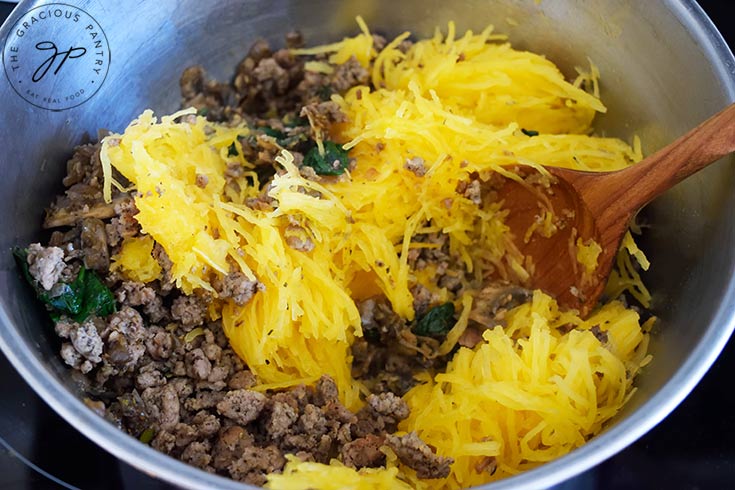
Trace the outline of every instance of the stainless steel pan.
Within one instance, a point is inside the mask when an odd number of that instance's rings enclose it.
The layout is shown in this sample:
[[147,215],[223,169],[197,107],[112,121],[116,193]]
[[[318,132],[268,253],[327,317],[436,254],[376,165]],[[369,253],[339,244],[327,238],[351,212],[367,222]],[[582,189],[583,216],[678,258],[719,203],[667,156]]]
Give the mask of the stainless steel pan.
[[[479,29],[490,23],[510,35],[516,45],[545,53],[570,74],[590,57],[603,73],[603,98],[610,110],[596,123],[600,131],[627,139],[638,133],[649,152],[668,142],[735,99],[735,60],[716,30],[693,0],[545,0],[538,5],[530,0],[291,0],[157,0],[67,0],[63,3],[22,1],[0,31],[5,76],[0,77],[0,191],[5,203],[0,210],[0,347],[20,373],[44,400],[76,428],[105,449],[143,471],[187,488],[244,488],[241,484],[211,475],[160,454],[102,420],[79,401],[78,391],[60,359],[44,314],[21,281],[11,258],[10,247],[38,239],[42,211],[56,192],[72,147],[101,128],[120,130],[146,107],[162,113],[175,110],[179,103],[177,78],[184,67],[201,63],[216,77],[227,78],[254,39],[260,36],[279,43],[286,30],[299,27],[312,44],[355,32],[354,16],[361,13],[371,27],[391,35],[408,28],[420,36],[453,18],[460,28]],[[645,277],[654,294],[654,311],[661,319],[650,348],[655,360],[640,374],[637,394],[603,434],[567,456],[534,470],[487,487],[495,489],[540,489],[565,480],[620,451],[664,418],[693,388],[720,352],[735,325],[735,200],[732,162],[722,162],[666,194],[648,209],[649,224],[643,244],[654,265]],[[43,63],[55,54],[52,64],[42,77]]]

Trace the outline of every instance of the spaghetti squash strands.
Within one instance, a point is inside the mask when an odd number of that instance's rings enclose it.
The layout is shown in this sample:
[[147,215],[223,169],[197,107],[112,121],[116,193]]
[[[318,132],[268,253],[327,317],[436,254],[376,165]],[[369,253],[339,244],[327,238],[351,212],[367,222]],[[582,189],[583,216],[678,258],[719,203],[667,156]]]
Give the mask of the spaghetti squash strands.
[[[237,353],[264,384],[276,383],[285,387],[329,373],[338,384],[342,400],[351,408],[359,407],[359,385],[350,375],[350,345],[354,334],[361,334],[359,314],[344,283],[349,277],[337,264],[325,269],[324,264],[333,263],[336,244],[348,225],[347,211],[336,199],[317,199],[300,192],[301,188],[314,188],[315,184],[302,179],[287,153],[281,162],[288,171],[273,182],[271,194],[284,205],[270,213],[253,209],[244,204],[244,200],[259,193],[243,176],[237,184],[245,190],[239,203],[226,195],[224,174],[228,162],[242,157],[230,157],[227,150],[248,128],[230,128],[209,124],[202,116],[182,122],[166,116],[159,122],[147,111],[121,134],[108,138],[102,146],[109,164],[136,186],[137,219],[145,233],[161,245],[173,263],[171,274],[179,287],[188,292],[198,288],[217,294],[212,283],[236,266],[249,277],[260,281],[262,289],[251,302],[241,307],[230,301],[217,301],[213,319],[221,314],[224,329]],[[115,264],[124,275],[141,280],[153,280],[156,269],[147,266],[151,248],[137,242],[125,242]],[[306,232],[320,245],[310,254],[288,247],[285,233],[291,220],[303,220]],[[207,175],[208,181],[205,190],[196,185],[196,175]]]
[[[378,294],[386,297],[395,313],[409,323],[415,320],[413,288],[421,284],[432,294],[432,304],[454,303],[454,326],[438,344],[436,355],[452,355],[444,373],[416,373],[418,384],[404,396],[412,414],[398,428],[415,432],[442,456],[456,459],[444,480],[421,480],[387,451],[387,468],[356,471],[335,460],[329,466],[290,459],[282,475],[269,475],[269,487],[283,489],[328,488],[463,488],[512,475],[568,453],[602,430],[633,392],[632,380],[642,365],[650,361],[645,352],[648,338],[636,312],[613,299],[626,290],[645,305],[650,298],[631,260],[632,255],[644,269],[648,262],[628,235],[608,290],[612,299],[583,321],[574,311],[560,311],[555,301],[537,290],[531,301],[505,313],[503,325],[475,325],[471,319],[477,293],[492,277],[523,284],[534,266],[513,246],[502,202],[494,201],[490,184],[495,174],[517,179],[516,166],[553,166],[596,171],[618,170],[641,160],[640,143],[592,136],[593,117],[607,110],[599,98],[598,73],[594,66],[571,82],[545,57],[515,49],[489,28],[480,33],[455,34],[455,26],[405,47],[406,32],[378,52],[367,26],[359,19],[361,34],[333,44],[292,51],[294,55],[325,55],[305,66],[313,73],[332,74],[352,58],[371,73],[372,86],[358,86],[332,98],[347,118],[319,135],[348,149],[351,165],[342,175],[308,180],[288,152],[281,152],[274,177],[261,192],[254,164],[245,160],[239,138],[250,135],[250,128],[211,123],[189,110],[158,120],[147,110],[121,134],[105,138],[101,153],[107,198],[111,199],[114,169],[135,186],[139,222],[148,239],[124,244],[113,265],[124,275],[145,282],[162,276],[150,259],[153,239],[172,260],[171,278],[183,292],[208,291],[214,298],[209,310],[212,319],[220,318],[232,347],[258,378],[260,391],[312,383],[325,373],[334,377],[342,401],[351,409],[360,408],[366,388],[352,377],[352,343],[363,334],[358,302]],[[420,268],[410,255],[442,246],[429,240],[433,233],[448,237],[446,251],[458,269],[459,284],[452,288],[439,285],[442,264],[427,261]],[[217,296],[217,282],[233,271],[259,283],[259,291],[244,306]],[[591,275],[597,265],[598,244],[577,242],[578,264]],[[547,212],[526,235],[554,233],[553,217]],[[481,340],[471,349],[463,339],[469,328],[484,328]],[[243,168],[242,176],[224,178],[231,164]],[[255,196],[273,204],[263,208],[247,204]]]
[[345,466],[337,460],[332,460],[331,465],[309,462],[303,462],[294,456],[289,456],[287,464],[282,474],[269,474],[265,488],[277,490],[311,490],[315,489],[324,490],[409,490],[413,487],[399,478],[399,471],[397,467],[393,466],[387,469],[377,468],[368,468],[357,470]]
[[[585,321],[573,313],[560,311],[553,299],[537,291],[531,302],[515,309],[507,316],[507,327],[496,326],[484,333],[482,342],[474,349],[460,348],[443,373],[409,391],[405,397],[411,409],[410,417],[399,426],[403,430],[414,431],[440,454],[455,458],[450,476],[439,484],[431,484],[417,479],[411,480],[415,488],[436,488],[459,489],[506,477],[559,457],[580,446],[603,428],[605,422],[619,411],[631,390],[632,377],[643,358],[640,348],[644,337],[637,314],[616,301],[604,306]],[[497,469],[493,475],[480,469],[489,458]]]
[[129,279],[145,283],[150,282],[159,278],[162,270],[160,264],[153,258],[152,253],[154,245],[154,240],[149,236],[145,236],[141,238],[127,238],[123,242],[119,253],[112,257],[111,270],[122,270],[124,275]]

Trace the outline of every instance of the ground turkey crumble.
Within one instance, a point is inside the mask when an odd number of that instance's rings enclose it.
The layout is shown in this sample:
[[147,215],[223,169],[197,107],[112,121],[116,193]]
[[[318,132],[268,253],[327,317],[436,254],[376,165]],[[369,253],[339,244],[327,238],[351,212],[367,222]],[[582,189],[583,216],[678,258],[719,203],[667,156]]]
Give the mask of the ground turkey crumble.
[[[327,463],[336,457],[352,468],[384,466],[386,457],[381,447],[391,447],[402,462],[415,470],[421,478],[446,478],[452,459],[437,456],[416,434],[394,435],[400,422],[409,416],[409,408],[400,397],[412,384],[413,370],[444,362],[415,355],[430,350],[437,341],[413,335],[406,323],[395,316],[383,298],[372,298],[361,305],[364,328],[374,334],[372,343],[356,344],[356,375],[366,381],[378,371],[386,371],[373,382],[363,408],[354,414],[339,402],[335,382],[325,375],[313,386],[299,386],[282,392],[255,392],[257,380],[230,347],[220,323],[210,321],[206,311],[213,297],[207,294],[184,295],[171,282],[171,260],[157,243],[152,251],[162,270],[161,279],[145,284],[128,280],[110,269],[110,258],[118,252],[124,239],[141,235],[133,195],[114,189],[111,203],[103,200],[99,144],[79,146],[67,164],[65,191],[48,207],[43,226],[52,231],[47,247],[35,242],[27,248],[27,268],[39,291],[53,292],[76,279],[82,268],[96,272],[113,294],[118,310],[106,316],[92,315],[78,322],[64,314],[55,323],[55,332],[61,340],[60,354],[87,393],[86,404],[94,411],[156,449],[206,471],[256,485],[264,484],[268,473],[281,471],[290,453],[305,461]],[[184,107],[192,106],[212,121],[272,128],[284,136],[277,142],[273,134],[260,133],[240,139],[246,160],[254,163],[264,189],[275,171],[274,159],[282,147],[290,150],[300,164],[306,144],[333,123],[345,121],[345,117],[329,96],[369,82],[368,72],[353,58],[329,75],[304,70],[304,59],[293,56],[287,49],[273,51],[265,41],[257,41],[239,66],[231,84],[209,80],[202,66],[185,69],[180,82]],[[219,296],[245,306],[263,287],[235,270],[213,284]],[[289,246],[307,251],[315,246],[295,222],[289,229]],[[415,292],[418,311],[425,311],[432,299],[419,289]],[[265,194],[251,203],[260,209],[270,209],[273,204]],[[424,173],[423,161],[415,159],[406,163],[417,176]],[[294,32],[286,37],[289,48],[302,45],[301,36]],[[227,176],[241,175],[243,168],[227,169]],[[208,179],[197,175],[197,185],[206,189]],[[398,339],[398,349],[385,347]],[[409,361],[399,358],[409,352]],[[386,41],[376,36],[377,45]]]

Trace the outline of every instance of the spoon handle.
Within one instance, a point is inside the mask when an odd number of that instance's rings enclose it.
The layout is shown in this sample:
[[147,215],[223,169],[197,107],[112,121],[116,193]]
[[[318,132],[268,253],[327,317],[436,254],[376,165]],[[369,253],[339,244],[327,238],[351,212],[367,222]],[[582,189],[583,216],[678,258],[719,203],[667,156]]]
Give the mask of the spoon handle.
[[591,178],[583,192],[592,211],[613,220],[625,214],[632,214],[659,195],[684,179],[723,157],[735,151],[735,105],[734,103],[673,142],[640,162],[626,169],[608,174],[597,180]]

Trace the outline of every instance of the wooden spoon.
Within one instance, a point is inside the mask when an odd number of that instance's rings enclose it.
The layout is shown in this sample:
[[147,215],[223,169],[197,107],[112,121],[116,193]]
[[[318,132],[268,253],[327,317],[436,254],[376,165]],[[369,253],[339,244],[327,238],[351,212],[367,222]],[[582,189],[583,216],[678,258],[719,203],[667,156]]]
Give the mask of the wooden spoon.
[[[552,177],[550,186],[548,179],[528,178],[535,170],[524,168],[520,171],[527,178],[520,183],[511,179],[504,179],[497,188],[498,196],[510,212],[506,221],[514,236],[513,240],[519,251],[531,259],[530,278],[524,286],[542,290],[554,296],[561,305],[579,310],[581,315],[586,316],[598,301],[602,293],[622,239],[633,216],[646,204],[684,179],[721,158],[735,151],[735,103],[675,141],[637,164],[619,171],[600,173],[577,171],[559,168],[546,168]],[[597,266],[590,274],[577,259],[578,244],[589,244],[592,239],[602,248],[597,260]],[[543,210],[551,210],[555,219],[557,232],[545,238],[537,231],[526,237],[529,227],[539,219]],[[538,182],[546,179],[546,185]]]

